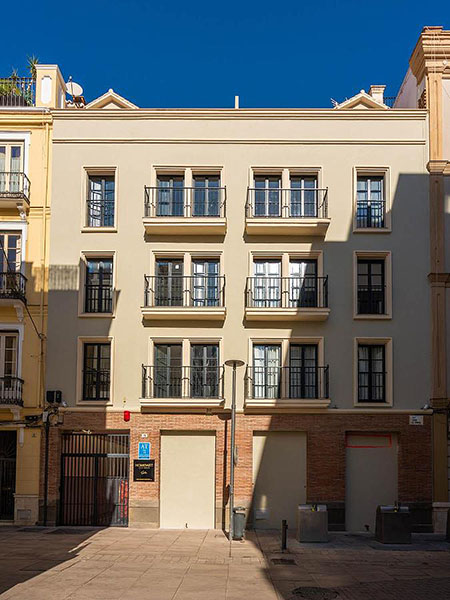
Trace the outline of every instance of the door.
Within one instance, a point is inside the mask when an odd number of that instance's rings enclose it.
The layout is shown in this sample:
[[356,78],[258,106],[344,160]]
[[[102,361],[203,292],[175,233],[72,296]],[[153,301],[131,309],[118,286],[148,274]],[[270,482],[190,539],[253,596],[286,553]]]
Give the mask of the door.
[[97,259],[88,259],[86,266],[86,280],[85,303],[85,313],[112,313],[112,307],[113,265],[112,258],[99,258]]
[[276,175],[272,176],[256,176],[254,180],[254,212],[253,216],[258,217],[277,217],[281,215],[281,181],[280,176]]
[[128,526],[129,476],[129,434],[88,434],[70,433],[62,435],[61,475],[60,524],[75,526]]
[[280,398],[281,372],[281,346],[274,344],[254,344],[253,349],[253,398],[264,398],[273,399]]
[[209,216],[210,217],[216,217],[220,216],[220,179],[218,175],[202,176],[196,175],[194,178],[194,198],[192,215],[195,217]]
[[290,212],[289,216],[294,217],[318,217],[317,186],[317,179],[313,176],[292,176],[290,182],[291,189],[290,196]]
[[376,506],[384,504],[392,505],[398,498],[398,444],[396,435],[389,433],[370,433],[358,434],[347,434],[346,444],[346,530],[352,532],[375,531]]
[[4,231],[0,233],[0,295],[5,296],[21,293],[24,291],[19,281],[19,277],[14,274],[21,272],[21,237],[20,233]]
[[296,259],[289,262],[290,274],[289,305],[293,307],[318,307],[318,299],[317,260],[313,259]]
[[308,399],[319,398],[318,391],[317,351],[317,345],[313,344],[290,344],[289,369],[289,397],[299,399]]
[[219,398],[219,346],[216,344],[193,344],[191,347],[190,384],[191,392],[190,391],[191,398],[197,398],[201,397],[208,398]]
[[16,194],[21,191],[21,176],[23,161],[23,147],[18,144],[13,144],[9,145],[0,145],[0,193],[7,193]]
[[254,432],[253,439],[253,483],[252,516],[253,524],[255,528],[280,530],[282,520],[286,518],[290,530],[295,532],[297,521],[297,506],[306,502],[306,433],[300,432]]
[[156,262],[156,272],[155,303],[156,306],[183,306],[183,259],[158,259]]
[[157,211],[157,216],[184,216],[184,180],[183,176],[172,176],[162,176],[158,177],[158,188]]
[[14,403],[22,399],[21,379],[20,381],[17,376],[18,358],[18,333],[0,333],[0,401],[7,403],[11,402]]
[[0,520],[14,520],[14,498],[16,478],[16,431],[0,431]]
[[220,306],[219,275],[219,261],[215,259],[209,259],[207,260],[194,260],[192,264],[193,273],[192,280],[192,300],[193,306]]
[[155,365],[154,382],[154,398],[178,398],[182,396],[182,344],[156,344],[154,350]]
[[252,290],[253,306],[258,307],[281,307],[281,260],[254,260],[254,276],[252,280],[253,288]]
[[160,517],[160,528],[191,529],[209,529],[215,527],[215,437],[213,433],[205,432],[165,432],[161,436]]

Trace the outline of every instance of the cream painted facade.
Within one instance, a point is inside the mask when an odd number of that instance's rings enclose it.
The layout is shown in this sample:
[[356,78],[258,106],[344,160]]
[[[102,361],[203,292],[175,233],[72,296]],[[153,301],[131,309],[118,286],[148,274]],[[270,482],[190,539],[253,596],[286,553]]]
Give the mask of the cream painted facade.
[[[290,502],[328,500],[336,514],[335,528],[345,527],[345,432],[399,433],[403,456],[399,464],[399,498],[425,514],[431,499],[428,489],[430,466],[418,470],[420,481],[410,485],[410,466],[419,438],[428,447],[430,385],[429,356],[431,352],[429,274],[430,232],[428,226],[428,112],[420,109],[389,109],[383,102],[383,86],[374,86],[333,109],[307,110],[231,109],[163,110],[138,108],[111,91],[81,109],[54,110],[52,205],[50,262],[47,388],[61,390],[67,405],[63,431],[130,432],[130,459],[137,459],[138,442],[151,440],[156,481],[140,483],[130,480],[129,524],[159,526],[161,513],[168,522],[163,496],[176,488],[177,468],[172,464],[170,473],[160,472],[170,460],[163,438],[167,431],[194,435],[199,430],[216,432],[215,461],[207,473],[215,478],[215,526],[225,526],[227,505],[229,418],[231,402],[231,373],[224,361],[239,358],[247,366],[237,370],[238,459],[235,504],[246,506],[255,525],[254,488],[260,496],[265,475],[252,472],[252,454],[256,438],[259,464],[277,464],[286,457],[278,443],[267,450],[257,435],[273,430],[305,435],[307,468],[300,487],[292,484]],[[362,261],[373,261],[383,268],[383,308],[369,314],[359,309],[358,270]],[[370,225],[357,207],[357,190],[363,179],[382,186],[385,205],[383,227]],[[364,353],[374,346],[383,358],[383,397],[364,401],[362,391]],[[192,387],[194,350],[198,345],[215,346],[213,394]],[[91,312],[86,284],[105,274],[113,289],[110,309],[104,313]],[[195,208],[199,182],[214,179],[220,191],[207,192],[220,207],[207,215]],[[114,215],[89,216],[87,203],[105,195],[113,182]],[[303,302],[293,289],[312,260],[315,271],[313,296]],[[63,513],[58,493],[59,463],[55,458],[51,499],[55,521]],[[294,367],[294,352],[315,352],[313,370]],[[315,209],[305,209],[305,181],[313,181]],[[170,383],[155,362],[162,351],[170,366]],[[176,268],[184,277],[181,292],[165,284],[174,281]],[[214,268],[212,289],[204,290],[204,269]],[[263,269],[264,292],[251,288],[259,269]],[[302,383],[293,383],[292,374],[302,372]],[[419,426],[410,425],[409,416],[418,416]],[[163,200],[157,187],[170,189]],[[293,211],[292,197],[302,206]],[[266,192],[255,192],[252,188],[263,185]],[[110,383],[101,377],[110,369]],[[301,194],[290,192],[298,184]],[[313,372],[313,383],[304,376]],[[323,475],[335,468],[333,477]]]
[[401,108],[413,108],[419,106],[429,111],[429,159],[428,168],[430,175],[430,268],[429,279],[431,291],[432,353],[432,385],[431,404],[434,409],[433,421],[434,427],[434,474],[435,530],[445,531],[447,510],[450,506],[450,457],[448,412],[450,399],[448,383],[450,379],[450,175],[450,32],[440,27],[424,27],[410,59],[410,67],[398,95],[395,105]]
[[58,68],[53,65],[38,65],[35,79],[17,80],[10,95],[6,93],[10,80],[1,79],[0,132],[0,279],[0,481],[0,522],[13,522],[18,525],[34,525],[39,519],[41,426],[44,390],[47,314],[48,237],[50,210],[52,117],[48,107],[58,106],[63,82]]

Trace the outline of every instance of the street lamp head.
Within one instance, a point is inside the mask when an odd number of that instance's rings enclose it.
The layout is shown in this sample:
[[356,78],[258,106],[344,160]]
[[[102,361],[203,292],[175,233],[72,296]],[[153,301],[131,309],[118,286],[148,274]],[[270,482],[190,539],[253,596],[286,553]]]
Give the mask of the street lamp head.
[[245,365],[245,362],[241,360],[237,359],[230,359],[226,361],[225,360],[225,365],[228,366],[235,367],[233,366],[240,367]]

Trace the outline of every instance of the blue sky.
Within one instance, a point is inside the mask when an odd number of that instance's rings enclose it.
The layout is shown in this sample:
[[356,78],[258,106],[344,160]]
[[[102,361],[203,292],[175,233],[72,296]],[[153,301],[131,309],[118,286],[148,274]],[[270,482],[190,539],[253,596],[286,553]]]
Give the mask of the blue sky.
[[395,95],[406,71],[410,55],[423,25],[441,25],[450,29],[449,1],[340,1],[323,0],[314,2],[299,0],[257,1],[171,0],[91,0],[87,2],[22,1],[6,2],[2,7],[2,50],[0,54],[0,76],[8,75],[14,66],[23,74],[26,69],[26,57],[35,53],[41,63],[58,63],[67,81],[69,75],[83,86],[88,101],[111,88],[142,107],[233,107],[235,94],[240,95],[242,107],[329,107],[331,96],[339,101],[373,84],[387,84],[387,95]]

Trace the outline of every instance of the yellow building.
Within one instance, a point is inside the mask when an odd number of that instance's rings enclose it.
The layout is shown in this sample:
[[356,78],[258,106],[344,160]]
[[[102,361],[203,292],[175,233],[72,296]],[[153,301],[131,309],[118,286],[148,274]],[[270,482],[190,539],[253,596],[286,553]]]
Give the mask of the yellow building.
[[0,79],[0,522],[13,522],[22,526],[38,522],[39,506],[41,419],[44,396],[45,341],[47,311],[48,234],[50,203],[50,180],[52,117],[50,109],[60,106],[65,101],[64,82],[56,65],[37,65],[34,76],[21,78],[14,76]]

